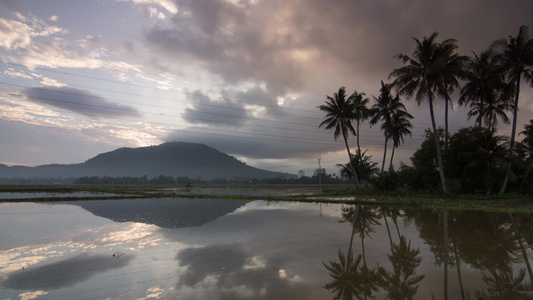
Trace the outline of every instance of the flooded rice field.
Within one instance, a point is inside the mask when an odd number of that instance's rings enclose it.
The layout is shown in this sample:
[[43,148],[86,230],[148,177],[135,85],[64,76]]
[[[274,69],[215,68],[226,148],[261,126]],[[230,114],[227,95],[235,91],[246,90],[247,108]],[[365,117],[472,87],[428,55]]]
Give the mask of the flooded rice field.
[[161,198],[152,199],[53,202],[49,203],[1,203],[0,209],[0,295],[2,299],[282,299],[333,299],[336,295],[348,299],[508,299],[533,299],[529,258],[532,254],[533,218],[530,214],[520,214],[442,211],[382,206],[356,206],[333,204],[200,199]]

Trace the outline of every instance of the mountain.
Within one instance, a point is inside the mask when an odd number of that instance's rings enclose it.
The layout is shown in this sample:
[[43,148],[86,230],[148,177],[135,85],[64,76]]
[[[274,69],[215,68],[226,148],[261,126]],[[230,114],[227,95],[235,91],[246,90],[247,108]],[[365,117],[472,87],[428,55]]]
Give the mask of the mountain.
[[93,176],[123,177],[121,176],[138,177],[146,175],[150,178],[160,175],[207,179],[224,178],[228,179],[239,178],[278,178],[283,177],[292,178],[296,175],[263,170],[249,166],[233,157],[205,145],[201,144],[181,142],[170,142],[155,146],[132,148],[120,148],[113,151],[100,154],[82,163],[68,165],[56,164],[33,167],[14,166],[10,167],[4,166],[0,167],[0,178],[37,178],[50,177],[61,178]]

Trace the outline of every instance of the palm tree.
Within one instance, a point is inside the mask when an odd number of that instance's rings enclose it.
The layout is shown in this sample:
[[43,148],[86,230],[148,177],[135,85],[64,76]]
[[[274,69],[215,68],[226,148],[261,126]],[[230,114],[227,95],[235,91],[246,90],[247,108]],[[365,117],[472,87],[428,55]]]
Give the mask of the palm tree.
[[521,188],[526,181],[529,173],[533,166],[533,119],[529,120],[529,124],[525,125],[525,130],[519,133],[519,135],[522,134],[526,137],[522,140],[520,144],[528,154],[529,158],[531,161],[520,185]]
[[392,137],[392,133],[396,124],[395,124],[399,119],[414,118],[409,114],[408,114],[404,105],[400,100],[399,95],[393,97],[391,93],[391,84],[386,84],[381,81],[381,93],[378,98],[374,97],[376,102],[369,111],[369,115],[372,116],[369,124],[374,125],[381,121],[381,127],[380,129],[384,131],[385,141],[384,152],[381,173],[383,173],[385,163],[388,140]]
[[376,162],[371,161],[371,156],[366,155],[366,149],[362,154],[352,155],[352,163],[343,164],[337,164],[336,166],[341,168],[340,173],[342,177],[347,178],[352,178],[353,174],[351,166],[353,165],[361,181],[369,180],[376,172],[377,174]]
[[512,124],[511,141],[509,147],[507,169],[506,174],[500,190],[500,194],[504,194],[511,170],[511,163],[514,149],[520,88],[520,84],[522,77],[533,87],[533,39],[529,39],[528,26],[521,26],[517,37],[510,37],[509,41],[506,39],[501,39],[494,42],[491,46],[496,52],[496,61],[504,68],[505,76],[514,96],[513,104],[513,120]]
[[450,95],[455,89],[459,87],[459,83],[458,78],[465,78],[465,66],[469,60],[467,56],[460,55],[456,53],[458,48],[456,39],[448,39],[441,43],[437,49],[438,53],[437,56],[442,58],[442,81],[444,89],[440,93],[445,99],[445,147],[448,148],[448,120],[449,104],[453,104]]
[[353,100],[354,108],[354,118],[356,122],[356,132],[358,152],[357,155],[361,155],[360,140],[360,135],[359,128],[361,122],[369,118],[369,110],[367,106],[369,99],[367,98],[363,98],[365,95],[365,93],[357,93],[357,91],[353,91],[355,92],[350,96]]
[[[444,96],[447,100],[449,90],[448,86],[451,76],[451,69],[446,65],[450,58],[450,51],[444,51],[457,42],[453,39],[445,40],[440,44],[435,41],[439,33],[435,32],[430,36],[424,37],[422,41],[415,38],[416,46],[412,57],[401,54],[396,56],[407,65],[393,70],[388,77],[395,77],[393,84],[400,95],[406,95],[409,97],[414,94],[419,106],[424,99],[428,100],[433,132],[437,132],[437,127],[435,121],[433,100],[434,101],[436,95]],[[437,157],[442,188],[444,194],[448,193],[444,172],[440,142],[437,134],[434,134],[434,140],[437,152]]]
[[409,120],[414,118],[412,115],[404,111],[398,110],[393,115],[393,122],[391,130],[390,135],[393,141],[393,146],[391,155],[389,169],[389,173],[392,169],[392,165],[395,151],[395,148],[399,148],[400,142],[404,143],[404,135],[408,135],[411,136],[411,131],[410,129],[414,127]]
[[[348,155],[351,164],[351,152],[347,141],[349,132],[355,135],[356,133],[351,122],[354,118],[354,106],[352,97],[346,98],[345,88],[341,87],[333,97],[327,96],[326,104],[318,106],[319,110],[326,112],[325,120],[319,125],[319,128],[325,125],[325,131],[334,128],[334,138],[336,141],[342,133],[342,135]],[[355,168],[352,163],[353,174],[358,189],[361,189],[360,184]]]
[[505,86],[501,70],[494,62],[494,51],[491,49],[482,52],[478,55],[474,53],[474,58],[467,63],[465,78],[467,82],[461,90],[461,95],[458,104],[466,106],[469,102],[471,110],[467,113],[468,120],[477,115],[476,122],[481,127],[483,123],[490,130],[494,130],[498,121],[498,116],[504,123],[509,124],[509,119],[506,114],[512,107],[509,102],[509,97],[506,97]]

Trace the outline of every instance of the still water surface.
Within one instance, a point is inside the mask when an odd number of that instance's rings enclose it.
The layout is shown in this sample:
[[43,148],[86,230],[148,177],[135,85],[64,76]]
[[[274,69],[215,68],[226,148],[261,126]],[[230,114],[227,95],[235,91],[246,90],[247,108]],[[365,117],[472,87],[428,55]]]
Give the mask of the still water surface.
[[0,295],[2,299],[252,299],[331,299],[338,294],[350,299],[376,298],[384,299],[533,299],[530,289],[531,275],[527,267],[533,239],[533,219],[532,215],[469,212],[425,211],[421,209],[327,204],[201,199],[150,199],[40,203],[0,203]]

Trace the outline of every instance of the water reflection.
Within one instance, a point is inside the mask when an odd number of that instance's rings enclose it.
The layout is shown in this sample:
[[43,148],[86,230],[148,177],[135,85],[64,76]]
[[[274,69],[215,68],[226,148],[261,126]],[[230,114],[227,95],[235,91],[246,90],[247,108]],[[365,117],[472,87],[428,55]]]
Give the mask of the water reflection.
[[161,199],[98,201],[80,201],[57,204],[17,203],[0,204],[0,295],[5,298],[89,299],[94,298],[123,299],[311,299],[533,299],[529,258],[533,250],[533,217],[528,214],[509,214],[428,210],[382,206],[326,204],[197,199]]

